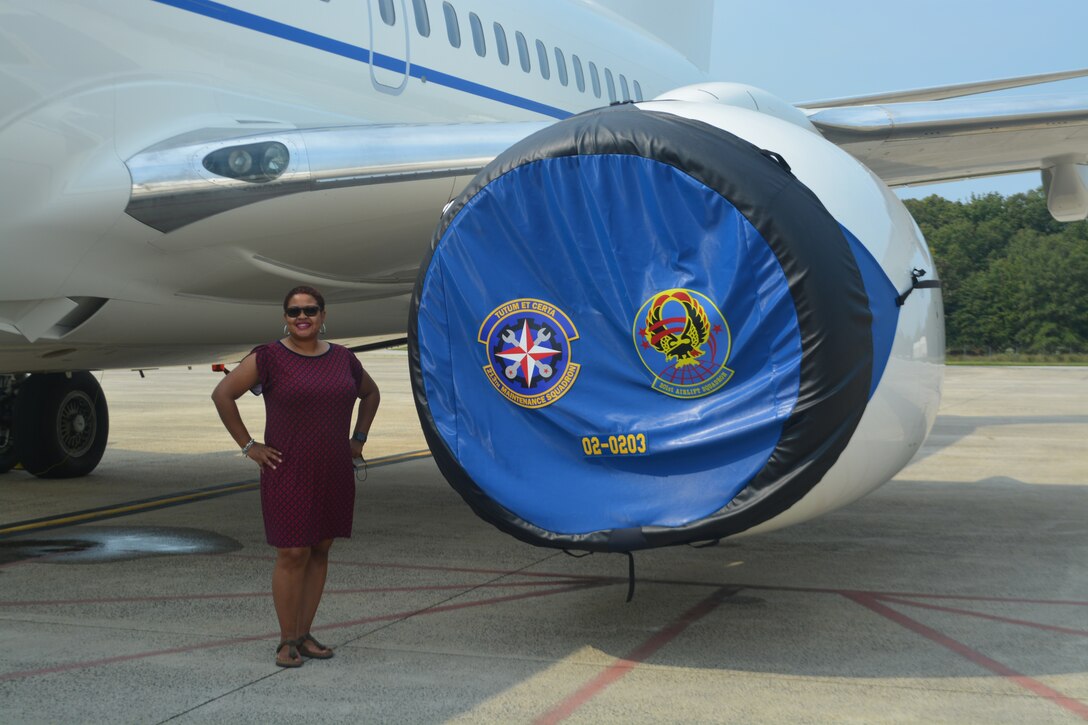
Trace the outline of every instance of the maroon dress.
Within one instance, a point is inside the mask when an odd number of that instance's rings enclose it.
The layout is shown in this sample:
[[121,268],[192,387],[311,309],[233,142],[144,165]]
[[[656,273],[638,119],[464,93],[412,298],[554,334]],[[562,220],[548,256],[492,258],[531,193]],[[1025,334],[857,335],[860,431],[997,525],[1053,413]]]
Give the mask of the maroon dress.
[[274,469],[263,467],[261,473],[261,501],[267,541],[277,548],[313,546],[326,538],[350,537],[353,523],[355,484],[350,444],[351,416],[364,371],[355,355],[342,346],[331,344],[323,355],[307,356],[292,351],[279,340],[256,348],[256,363],[266,411],[264,443],[281,452],[283,461]]

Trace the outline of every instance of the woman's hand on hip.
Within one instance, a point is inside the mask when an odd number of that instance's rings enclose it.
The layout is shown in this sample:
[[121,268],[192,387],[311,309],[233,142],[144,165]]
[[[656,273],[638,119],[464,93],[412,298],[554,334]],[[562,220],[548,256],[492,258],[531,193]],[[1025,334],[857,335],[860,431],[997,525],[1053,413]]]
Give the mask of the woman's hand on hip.
[[262,470],[266,466],[275,469],[279,463],[282,463],[282,453],[271,447],[261,443],[255,443],[246,455],[256,462]]

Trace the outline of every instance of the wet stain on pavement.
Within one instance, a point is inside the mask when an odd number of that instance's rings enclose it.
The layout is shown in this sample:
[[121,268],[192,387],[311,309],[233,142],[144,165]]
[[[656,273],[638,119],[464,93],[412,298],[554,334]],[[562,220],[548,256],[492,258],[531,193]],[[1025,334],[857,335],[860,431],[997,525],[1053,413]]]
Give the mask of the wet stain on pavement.
[[242,544],[231,538],[206,530],[178,527],[158,527],[86,526],[51,532],[46,536],[30,536],[0,541],[0,566],[31,559],[60,564],[80,564],[108,562],[158,556],[225,553],[242,549]]

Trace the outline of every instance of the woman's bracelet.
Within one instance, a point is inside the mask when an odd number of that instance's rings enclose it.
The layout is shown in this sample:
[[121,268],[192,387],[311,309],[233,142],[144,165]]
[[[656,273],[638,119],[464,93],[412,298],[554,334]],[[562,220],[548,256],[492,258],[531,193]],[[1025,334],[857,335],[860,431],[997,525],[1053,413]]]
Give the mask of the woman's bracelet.
[[241,452],[243,456],[248,457],[248,452],[256,443],[255,439],[252,438],[242,447]]

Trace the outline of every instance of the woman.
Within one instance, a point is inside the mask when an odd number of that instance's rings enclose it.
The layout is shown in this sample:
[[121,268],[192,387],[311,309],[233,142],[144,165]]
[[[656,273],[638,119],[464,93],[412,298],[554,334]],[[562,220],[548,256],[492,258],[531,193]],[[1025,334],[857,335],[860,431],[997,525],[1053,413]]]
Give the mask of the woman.
[[[325,302],[319,291],[302,285],[291,290],[284,299],[284,338],[257,348],[218,384],[212,396],[223,424],[247,457],[255,461],[261,469],[261,500],[267,541],[278,550],[272,580],[273,599],[281,633],[275,661],[280,667],[301,667],[304,657],[326,659],[334,653],[309,634],[326,579],[329,550],[335,537],[351,537],[355,491],[352,459],[359,459],[381,398],[375,384],[351,351],[318,338],[325,328]],[[254,441],[241,418],[236,400],[249,390],[264,395],[266,414],[265,443]],[[348,435],[352,409],[357,398],[362,400],[352,435]]]

